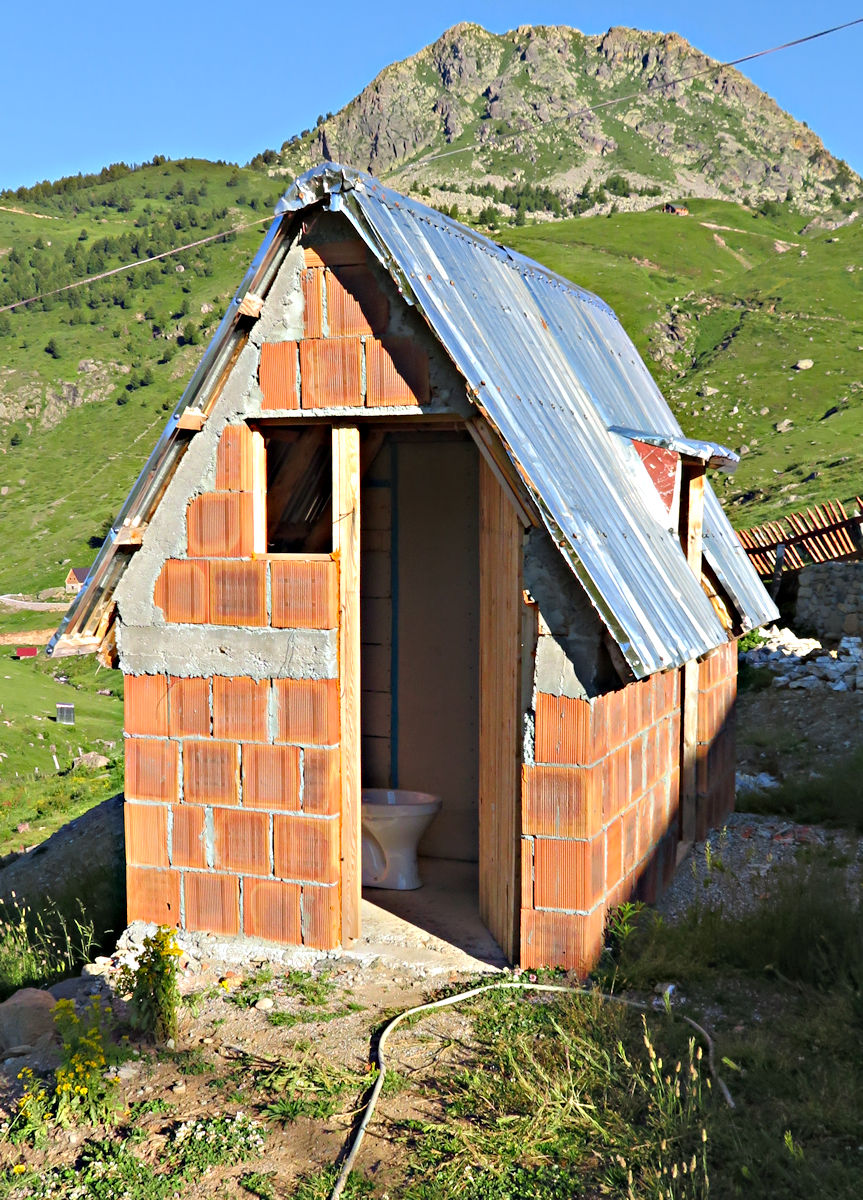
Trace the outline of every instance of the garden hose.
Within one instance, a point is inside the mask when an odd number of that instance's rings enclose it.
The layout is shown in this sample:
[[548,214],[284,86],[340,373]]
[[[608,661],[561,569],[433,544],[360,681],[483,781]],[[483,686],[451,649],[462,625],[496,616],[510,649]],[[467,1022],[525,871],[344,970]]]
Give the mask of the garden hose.
[[[512,981],[506,981],[476,987],[463,992],[405,1010],[389,1021],[381,1033],[375,1055],[378,1074],[368,1101],[337,1180],[330,1194],[329,1200],[338,1200],[344,1190],[372,1116],[383,1085],[386,1069],[384,1046],[391,1032],[403,1021],[409,1017],[459,1003],[485,993],[497,990],[533,991],[598,996],[609,1002],[621,1004],[647,1012],[655,1011],[649,1004],[584,987]],[[728,1106],[733,1109],[735,1105],[729,1090],[715,1068],[713,1039],[702,1026],[684,1014],[678,1014],[704,1041],[707,1048],[710,1073]]]

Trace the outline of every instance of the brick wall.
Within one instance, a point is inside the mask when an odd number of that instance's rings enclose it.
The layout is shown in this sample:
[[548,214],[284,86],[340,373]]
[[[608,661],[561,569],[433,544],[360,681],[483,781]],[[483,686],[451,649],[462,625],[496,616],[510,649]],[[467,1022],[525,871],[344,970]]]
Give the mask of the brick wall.
[[540,694],[536,698],[535,762],[523,767],[521,961],[524,966],[556,964],[587,973],[595,963],[601,949],[607,910],[635,895],[652,902],[673,874],[677,841],[680,725],[678,675],[669,671],[590,701]]
[[262,346],[259,373],[263,413],[352,407],[371,409],[426,404],[429,399],[429,364],[427,354],[414,338],[389,335],[390,303],[368,263],[365,246],[359,241],[333,241],[306,248],[302,285],[304,300],[304,338],[300,341],[265,342]]
[[[125,793],[128,917],[228,935],[241,933],[274,941],[329,948],[340,944],[340,796],[338,680],[229,677],[183,678],[156,673],[126,676],[125,697],[126,767]],[[219,440],[215,491],[192,499],[187,509],[187,557],[165,562],[153,597],[168,621],[167,639],[174,623],[309,629],[334,629],[338,619],[338,566],[328,557],[252,559],[255,520],[252,487],[254,437],[246,426],[227,426]]]
[[696,840],[703,840],[710,828],[720,823],[734,809],[735,791],[735,708],[737,673],[737,644],[735,639],[711,652],[699,665],[699,682],[696,787]]

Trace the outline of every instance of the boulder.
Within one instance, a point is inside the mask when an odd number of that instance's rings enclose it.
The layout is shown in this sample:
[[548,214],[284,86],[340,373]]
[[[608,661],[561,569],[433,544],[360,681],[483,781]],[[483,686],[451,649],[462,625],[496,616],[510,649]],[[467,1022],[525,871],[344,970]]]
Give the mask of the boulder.
[[53,1038],[55,1030],[53,1011],[56,1000],[49,991],[33,988],[22,988],[0,1005],[0,1053],[5,1055],[30,1053],[34,1048],[43,1046]]

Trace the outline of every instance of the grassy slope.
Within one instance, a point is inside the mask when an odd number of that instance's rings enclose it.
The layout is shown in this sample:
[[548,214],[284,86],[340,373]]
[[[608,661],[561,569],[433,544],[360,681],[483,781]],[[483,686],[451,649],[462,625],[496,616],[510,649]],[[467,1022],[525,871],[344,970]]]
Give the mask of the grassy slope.
[[[506,231],[507,242],[603,296],[614,307],[690,435],[721,441],[733,448],[750,447],[734,479],[720,485],[738,526],[822,499],[850,497],[860,489],[863,385],[863,316],[859,307],[863,284],[857,267],[863,251],[863,227],[858,223],[831,233],[820,230],[801,235],[802,218],[791,210],[769,220],[728,202],[692,201],[690,218],[672,218],[658,212],[576,220]],[[658,327],[668,323],[673,308],[683,320],[685,350],[657,364],[651,354],[660,342]],[[815,361],[811,370],[793,371],[793,364],[804,357]],[[773,426],[790,418],[794,428],[781,434]],[[698,390],[716,387],[717,395],[699,398]],[[778,253],[776,242],[797,243]]]

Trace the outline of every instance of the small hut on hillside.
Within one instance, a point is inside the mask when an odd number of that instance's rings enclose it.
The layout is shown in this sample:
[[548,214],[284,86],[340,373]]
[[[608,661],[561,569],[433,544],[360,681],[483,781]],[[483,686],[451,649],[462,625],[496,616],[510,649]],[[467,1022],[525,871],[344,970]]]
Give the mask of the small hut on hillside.
[[361,787],[411,788],[440,795],[444,803],[421,848],[427,857],[476,861],[478,912],[511,961],[589,969],[599,953],[607,911],[630,895],[652,900],[672,876],[680,850],[733,808],[736,636],[777,615],[704,477],[708,468],[730,469],[736,457],[721,446],[686,438],[609,306],[570,282],[358,172],[326,163],[298,180],[283,198],[263,245],[94,564],[88,583],[48,650],[56,654],[96,649],[126,675],[126,843],[129,917],[328,950],[361,934]]

